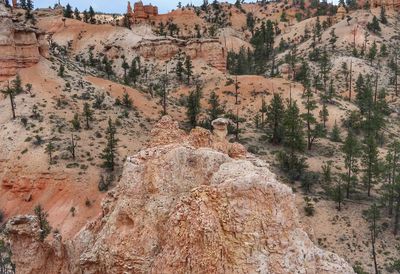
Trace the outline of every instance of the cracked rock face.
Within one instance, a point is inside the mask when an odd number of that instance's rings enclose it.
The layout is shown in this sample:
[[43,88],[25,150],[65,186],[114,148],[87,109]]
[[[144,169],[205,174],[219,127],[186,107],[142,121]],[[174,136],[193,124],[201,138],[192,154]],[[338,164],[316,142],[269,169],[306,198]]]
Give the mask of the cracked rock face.
[[[103,202],[103,215],[80,232],[72,242],[65,243],[64,247],[68,252],[52,252],[58,256],[65,256],[63,262],[53,259],[61,273],[283,273],[355,273],[345,260],[332,253],[324,251],[315,246],[303,230],[299,222],[293,194],[290,188],[278,182],[266,163],[248,154],[237,154],[229,156],[230,147],[240,146],[220,140],[220,127],[216,136],[205,130],[196,129],[188,136],[178,130],[171,118],[163,118],[152,133],[158,143],[127,159],[122,177],[116,188],[111,191]],[[21,259],[31,256],[33,264],[36,256],[15,248],[18,238],[14,237],[11,242],[18,273],[40,273],[33,271],[25,271],[26,266],[19,263]],[[176,143],[169,138],[160,138],[166,128],[175,131]],[[18,223],[8,226],[11,231],[18,230]],[[65,249],[55,246],[58,251]]]

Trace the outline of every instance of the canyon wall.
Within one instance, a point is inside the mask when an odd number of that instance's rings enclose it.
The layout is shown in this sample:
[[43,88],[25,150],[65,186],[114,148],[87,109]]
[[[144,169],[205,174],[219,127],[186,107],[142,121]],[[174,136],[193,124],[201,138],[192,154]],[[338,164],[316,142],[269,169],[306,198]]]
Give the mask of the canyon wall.
[[141,41],[132,49],[145,58],[168,59],[174,56],[179,52],[183,52],[193,59],[201,58],[202,59],[212,66],[221,71],[226,71],[226,53],[225,49],[218,39],[202,39],[188,40],[190,41],[168,38],[170,39],[145,39]]
[[0,81],[15,75],[19,69],[29,67],[39,62],[40,56],[48,57],[48,48],[47,43],[44,38],[44,34],[37,29],[29,26],[24,22],[18,22],[15,18],[14,20],[9,12],[1,2],[0,4]]
[[264,273],[284,274],[289,273],[339,274],[354,273],[351,267],[341,258],[314,245],[300,225],[293,194],[290,188],[278,182],[266,163],[247,153],[243,146],[227,142],[225,138],[228,121],[224,119],[213,121],[214,133],[198,127],[188,135],[179,129],[178,124],[169,117],[163,117],[153,130],[150,146],[126,160],[122,177],[117,186],[109,192],[102,204],[104,210],[97,220],[88,224],[71,242],[63,243],[59,234],[49,237],[42,243],[37,240],[39,232],[36,218],[32,216],[18,216],[8,221],[6,228],[18,273],[24,274],[69,273]]

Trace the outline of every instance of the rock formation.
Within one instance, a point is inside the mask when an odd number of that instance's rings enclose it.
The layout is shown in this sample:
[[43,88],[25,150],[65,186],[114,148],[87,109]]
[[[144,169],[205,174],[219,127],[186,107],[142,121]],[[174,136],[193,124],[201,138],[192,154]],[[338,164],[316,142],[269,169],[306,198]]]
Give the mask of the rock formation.
[[214,121],[215,133],[197,127],[189,135],[185,134],[171,118],[165,116],[152,131],[152,140],[147,148],[126,160],[122,179],[103,201],[103,214],[79,233],[73,241],[62,244],[58,236],[41,243],[37,241],[38,230],[35,217],[15,217],[6,226],[18,273],[186,273],[335,273],[354,273],[352,269],[343,259],[332,253],[324,251],[314,245],[300,225],[293,194],[290,188],[278,182],[266,163],[247,153],[241,145],[228,143],[225,139],[227,120],[221,119]]
[[38,63],[41,55],[47,58],[48,50],[48,46],[45,40],[42,32],[35,28],[30,26],[25,22],[17,22],[11,18],[11,15],[5,5],[0,0],[0,81],[16,74],[18,69],[28,67]]
[[168,59],[172,57],[181,51],[185,53],[193,59],[200,58],[204,59],[207,63],[221,71],[226,71],[226,54],[225,49],[218,39],[193,39],[188,41],[170,38],[168,39],[159,39],[143,40],[133,47],[133,48],[137,53],[145,58]]

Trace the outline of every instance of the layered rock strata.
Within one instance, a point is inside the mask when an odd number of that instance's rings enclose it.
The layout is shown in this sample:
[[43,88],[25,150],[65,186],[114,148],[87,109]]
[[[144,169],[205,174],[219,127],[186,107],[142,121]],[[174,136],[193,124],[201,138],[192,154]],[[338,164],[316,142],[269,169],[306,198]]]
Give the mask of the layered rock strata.
[[25,22],[18,22],[18,20],[12,18],[12,16],[4,4],[0,2],[0,81],[15,75],[19,69],[29,67],[39,62],[41,56],[48,57],[48,46],[43,33],[36,28],[30,26]]

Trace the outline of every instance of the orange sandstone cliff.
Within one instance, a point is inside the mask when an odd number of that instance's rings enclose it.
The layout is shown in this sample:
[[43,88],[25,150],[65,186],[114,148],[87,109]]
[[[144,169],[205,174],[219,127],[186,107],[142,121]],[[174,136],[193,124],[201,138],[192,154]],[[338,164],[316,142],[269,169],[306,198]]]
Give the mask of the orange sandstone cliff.
[[29,67],[39,62],[40,56],[48,57],[48,46],[46,41],[42,32],[35,28],[30,26],[25,22],[18,22],[18,19],[13,20],[12,15],[1,0],[0,3],[0,81],[16,74],[18,69]]
[[97,220],[89,224],[70,241],[64,243],[60,235],[54,234],[42,243],[37,240],[39,231],[35,216],[17,216],[7,223],[6,228],[18,273],[26,274],[65,273],[276,273],[355,273],[345,260],[332,253],[322,250],[314,245],[300,224],[293,194],[290,188],[278,182],[266,163],[247,153],[241,145],[227,142],[225,137],[228,120],[220,119],[214,121],[214,133],[197,127],[187,136],[170,117],[164,117],[153,129],[149,147],[132,156],[127,158],[121,180],[102,202],[103,212]]

